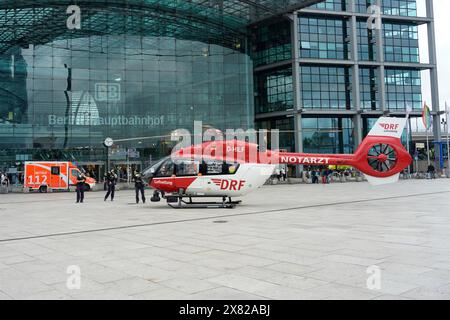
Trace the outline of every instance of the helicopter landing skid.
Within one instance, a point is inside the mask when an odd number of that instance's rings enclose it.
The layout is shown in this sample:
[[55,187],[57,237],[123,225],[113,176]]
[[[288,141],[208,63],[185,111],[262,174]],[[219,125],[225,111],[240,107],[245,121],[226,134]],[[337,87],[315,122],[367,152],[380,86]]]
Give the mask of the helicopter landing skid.
[[221,209],[234,209],[238,205],[243,201],[233,201],[229,198],[224,197],[222,202],[194,202],[192,197],[188,197],[190,201],[185,201],[183,197],[179,197],[177,204],[172,203],[168,203],[169,206],[175,209],[208,209],[212,208]]

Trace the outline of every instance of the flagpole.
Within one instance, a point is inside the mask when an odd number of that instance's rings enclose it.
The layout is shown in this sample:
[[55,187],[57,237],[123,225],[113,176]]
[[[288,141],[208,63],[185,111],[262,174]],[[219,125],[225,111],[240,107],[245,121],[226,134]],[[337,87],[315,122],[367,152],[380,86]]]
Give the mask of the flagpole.
[[429,141],[429,128],[426,128],[426,135],[427,151],[427,158],[428,166],[432,165],[431,164],[430,156]]
[[426,129],[426,147],[428,167],[430,167],[431,163],[430,157],[429,140],[429,130],[431,127],[430,123],[428,122],[430,121],[429,117],[430,115],[428,106],[427,105],[425,101],[424,103],[422,115],[422,119]]
[[446,103],[445,109],[446,113],[446,128],[447,146],[447,153],[448,163],[447,170],[449,179],[450,177],[450,148],[449,131],[450,131],[449,128],[450,123],[449,122],[449,115],[450,109],[448,108],[447,101]]
[[[411,154],[410,149],[410,138],[411,132],[410,115],[412,111],[411,105],[410,107],[408,103],[406,110],[407,116],[406,114],[407,122],[407,150],[408,154]],[[411,174],[411,166],[408,166],[408,179]]]

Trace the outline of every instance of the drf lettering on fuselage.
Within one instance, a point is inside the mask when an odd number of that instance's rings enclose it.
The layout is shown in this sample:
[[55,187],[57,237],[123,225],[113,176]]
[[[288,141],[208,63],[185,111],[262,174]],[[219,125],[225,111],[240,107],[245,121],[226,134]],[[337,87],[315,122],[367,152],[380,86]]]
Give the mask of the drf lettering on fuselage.
[[386,130],[397,131],[398,131],[400,125],[398,124],[380,124],[381,127]]
[[222,179],[224,180],[217,179],[213,179],[214,184],[215,184],[220,187],[221,191],[222,190],[239,191],[242,190],[245,185],[245,182],[247,181],[241,180],[228,180]]
[[328,158],[305,157],[304,157],[289,156],[285,156],[281,157],[281,163],[297,164],[306,165],[304,164],[311,165],[327,165],[330,163],[330,159]]

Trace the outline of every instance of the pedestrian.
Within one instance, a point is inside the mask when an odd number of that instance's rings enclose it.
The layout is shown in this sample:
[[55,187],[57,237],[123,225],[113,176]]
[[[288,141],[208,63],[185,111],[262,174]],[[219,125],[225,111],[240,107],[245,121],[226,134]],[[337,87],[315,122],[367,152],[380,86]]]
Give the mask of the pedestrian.
[[318,184],[319,182],[319,172],[318,172],[314,169],[312,172],[312,183],[314,184]]
[[114,201],[115,193],[115,189],[118,177],[115,173],[113,169],[105,176],[105,180],[107,187],[107,193],[104,199],[104,201],[108,201],[107,200],[111,195],[111,201]]
[[281,168],[280,173],[283,183],[284,182],[287,180],[286,177],[286,172],[284,168]]
[[327,183],[330,184],[332,180],[333,174],[333,170],[329,169],[327,171]]
[[428,178],[431,179],[435,179],[435,168],[431,163],[428,167],[427,171],[428,175]]
[[10,182],[9,178],[7,174],[2,172],[1,174],[0,172],[0,177],[1,185],[7,190],[8,190],[10,183]]
[[326,169],[322,169],[321,175],[322,177],[322,184],[326,184],[327,182],[327,171]]
[[77,178],[76,188],[77,198],[77,202],[75,203],[83,203],[84,201],[84,194],[85,190],[86,176],[83,174],[85,173],[80,173]]
[[281,180],[281,172],[279,168],[276,168],[276,169],[275,173],[276,171],[276,176],[279,183]]
[[7,192],[5,177],[5,175],[0,170],[0,191],[5,192]]
[[141,174],[138,169],[137,171],[136,169],[134,176],[133,175],[133,180],[135,183],[136,202],[138,205],[140,200],[139,197],[139,192],[141,195],[142,201],[145,205],[146,201],[145,194],[145,183]]

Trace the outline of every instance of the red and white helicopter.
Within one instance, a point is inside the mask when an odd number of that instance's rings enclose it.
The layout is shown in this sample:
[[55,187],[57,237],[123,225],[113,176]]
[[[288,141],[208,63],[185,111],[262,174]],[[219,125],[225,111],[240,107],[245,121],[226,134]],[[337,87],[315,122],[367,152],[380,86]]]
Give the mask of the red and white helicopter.
[[[161,197],[167,200],[168,204],[174,208],[233,208],[242,201],[232,201],[232,198],[240,198],[256,190],[265,184],[280,164],[297,165],[344,165],[351,166],[364,173],[370,184],[379,185],[397,182],[401,172],[411,164],[412,158],[403,146],[400,140],[406,124],[406,118],[393,118],[383,117],[378,120],[373,128],[354,154],[308,154],[271,151],[260,152],[258,145],[236,140],[226,141],[212,141],[178,150],[168,157],[160,161],[144,172],[144,176],[150,179],[150,185],[156,190],[152,198],[153,202],[161,201]],[[193,202],[193,198],[221,198],[223,202]]]

